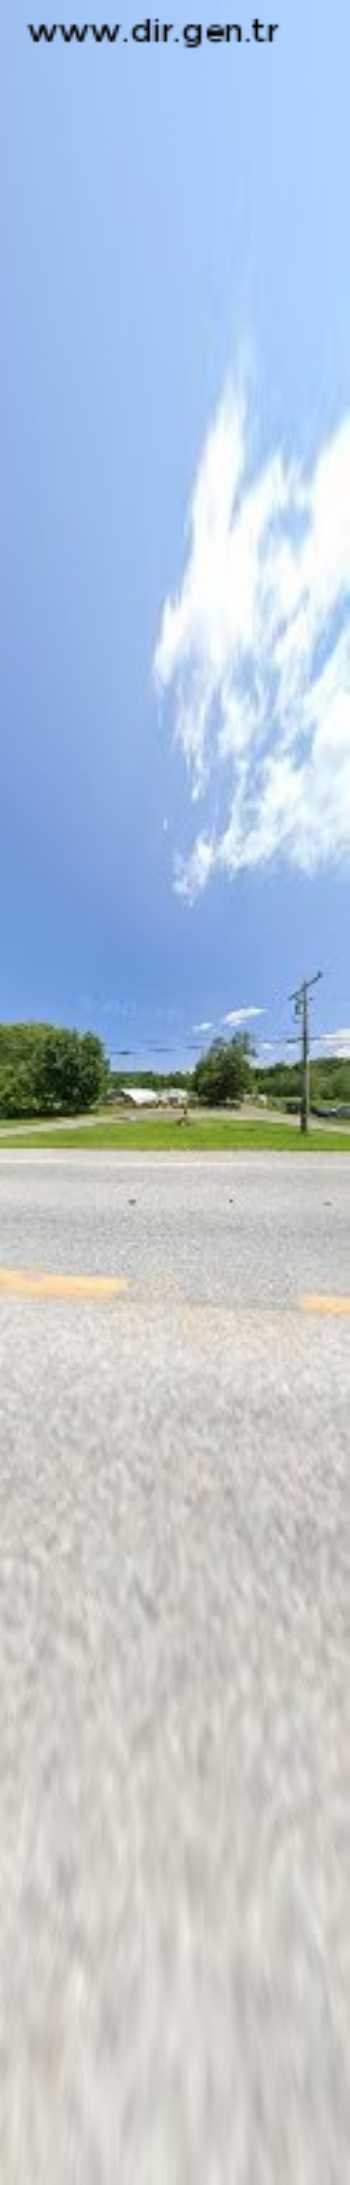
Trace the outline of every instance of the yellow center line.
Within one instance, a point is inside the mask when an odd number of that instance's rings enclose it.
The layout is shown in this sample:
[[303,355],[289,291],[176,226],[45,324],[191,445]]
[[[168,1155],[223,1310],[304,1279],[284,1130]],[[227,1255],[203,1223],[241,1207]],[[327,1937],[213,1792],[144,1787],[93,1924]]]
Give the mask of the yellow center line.
[[5,1268],[0,1269],[0,1293],[21,1297],[56,1297],[77,1299],[106,1300],[125,1292],[128,1288],[127,1278],[110,1276],[97,1276],[51,1273]]
[[[42,1271],[0,1267],[0,1295],[33,1298],[57,1298],[78,1300],[105,1301],[126,1293],[130,1287],[126,1276],[101,1276],[97,1275],[52,1273]],[[295,1301],[304,1313],[333,1316],[350,1316],[350,1296],[321,1295],[304,1295]],[[196,1318],[201,1307],[192,1301],[187,1303],[187,1316]]]
[[350,1316],[350,1297],[338,1295],[307,1295],[300,1298],[299,1302],[302,1310],[312,1313],[333,1316]]

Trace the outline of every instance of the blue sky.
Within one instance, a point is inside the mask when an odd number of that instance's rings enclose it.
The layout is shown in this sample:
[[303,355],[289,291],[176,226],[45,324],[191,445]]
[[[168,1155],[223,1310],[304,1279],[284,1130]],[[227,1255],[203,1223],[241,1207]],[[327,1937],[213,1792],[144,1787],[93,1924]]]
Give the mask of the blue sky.
[[[345,710],[348,632],[345,572],[350,353],[348,84],[350,35],[345,0],[333,18],[311,0],[282,0],[275,47],[119,45],[32,46],[20,0],[13,0],[3,19],[1,43],[2,479],[1,578],[2,857],[2,1018],[39,1017],[97,1027],[113,1050],[130,1046],[137,1060],[164,1044],[174,1065],[187,1051],[195,1024],[219,1025],[229,1011],[260,1009],[253,1027],[260,1045],[293,1029],[287,995],[306,972],[325,971],[313,1005],[315,1030],[350,1036],[349,928],[350,781]],[[258,715],[249,725],[247,709],[264,657],[264,731],[281,757],[281,708],[284,725],[282,795],[294,805],[294,833],[285,823],[270,766],[267,806],[260,764]],[[238,507],[257,563],[246,575],[245,608],[250,650],[237,657],[237,597],[243,580]],[[237,708],[252,748],[237,833]],[[298,807],[290,723],[298,706],[308,770],[298,777]],[[235,508],[221,508],[236,433],[240,439]],[[214,568],[205,495],[209,463],[220,542]],[[275,666],[283,616],[287,647],[289,717]],[[207,878],[198,880],[198,841],[210,844]],[[267,485],[268,532],[259,526],[255,505]],[[317,728],[308,711],[310,682],[316,694]],[[219,580],[220,634],[211,591]],[[265,569],[277,522],[278,554]],[[295,548],[288,611],[284,593]],[[277,584],[280,620],[269,612]],[[301,627],[306,600],[309,652]],[[139,18],[127,8],[122,29]]]

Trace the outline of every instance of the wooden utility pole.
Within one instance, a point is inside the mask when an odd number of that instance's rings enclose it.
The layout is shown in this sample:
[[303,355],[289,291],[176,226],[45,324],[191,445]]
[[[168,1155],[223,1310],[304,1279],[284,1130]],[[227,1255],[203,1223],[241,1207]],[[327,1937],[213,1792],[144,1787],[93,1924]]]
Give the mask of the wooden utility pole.
[[320,980],[323,974],[319,971],[314,978],[308,981],[304,980],[300,988],[289,997],[295,1003],[295,1016],[301,1018],[302,1070],[300,1112],[300,1122],[301,1130],[305,1135],[308,1131],[309,1121],[309,1009],[308,997],[310,989]]

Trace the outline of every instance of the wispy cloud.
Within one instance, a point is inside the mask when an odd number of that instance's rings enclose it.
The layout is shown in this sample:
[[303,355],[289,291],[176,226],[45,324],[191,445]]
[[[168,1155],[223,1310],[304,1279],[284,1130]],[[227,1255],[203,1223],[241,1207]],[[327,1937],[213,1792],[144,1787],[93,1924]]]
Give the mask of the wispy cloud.
[[265,1013],[264,1008],[251,1005],[245,1008],[240,1008],[226,1013],[222,1020],[223,1024],[233,1027],[237,1027],[244,1024],[251,1019],[255,1019],[261,1016]]
[[212,1029],[212,1020],[203,1020],[202,1022],[194,1025],[191,1029],[196,1033],[203,1033]]
[[[232,874],[243,867],[255,868],[279,855],[309,873],[324,861],[344,860],[350,853],[350,413],[320,450],[310,474],[276,448],[264,466],[252,472],[248,416],[244,401],[230,392],[224,397],[208,435],[196,477],[189,513],[187,562],[178,596],[165,601],[154,663],[158,687],[171,693],[176,737],[183,750],[190,780],[192,801],[210,800],[187,859],[178,854],[174,880],[177,891],[193,900],[216,868]],[[216,816],[218,793],[226,800],[221,825]]]

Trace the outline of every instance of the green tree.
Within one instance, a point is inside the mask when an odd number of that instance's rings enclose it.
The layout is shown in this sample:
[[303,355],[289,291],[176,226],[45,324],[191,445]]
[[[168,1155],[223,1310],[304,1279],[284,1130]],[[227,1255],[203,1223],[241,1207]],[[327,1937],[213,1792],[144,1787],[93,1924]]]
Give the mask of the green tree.
[[87,1033],[79,1036],[79,1045],[80,1049],[79,1064],[80,1090],[80,1104],[83,1110],[95,1104],[97,1100],[102,1098],[108,1088],[109,1080],[109,1066],[100,1039],[94,1033]]
[[252,1052],[247,1034],[228,1041],[217,1039],[200,1059],[194,1070],[192,1082],[194,1092],[198,1099],[212,1106],[222,1105],[226,1102],[238,1105],[251,1086],[251,1073],[248,1056]]
[[33,1074],[29,1066],[24,1063],[12,1064],[8,1061],[3,1064],[0,1060],[0,1116],[15,1119],[35,1112],[34,1097]]
[[95,1035],[81,1035],[76,1031],[51,1028],[38,1040],[35,1069],[35,1090],[37,1107],[42,1114],[56,1112],[72,1113],[87,1109],[93,1105],[104,1089],[107,1075],[102,1045]]
[[108,1084],[109,1068],[101,1041],[95,1034],[45,1025],[26,1024],[0,1026],[0,1113],[10,1116],[63,1113],[73,1113],[90,1108],[103,1094]]

